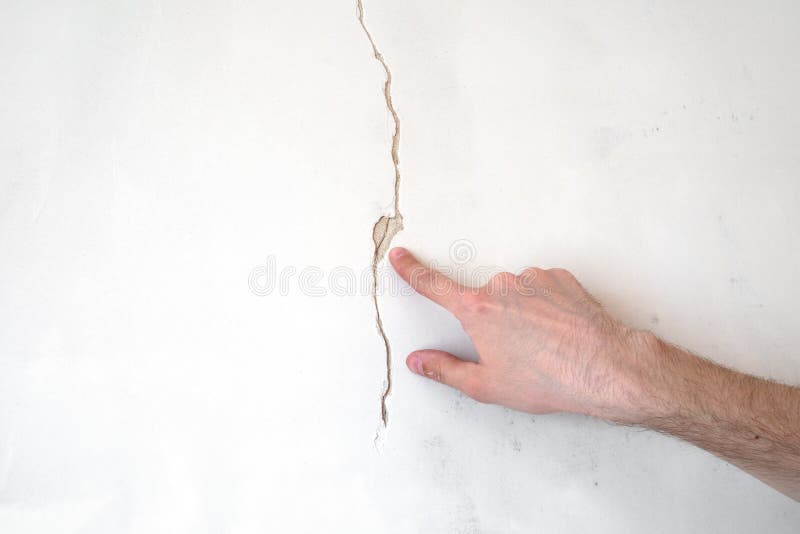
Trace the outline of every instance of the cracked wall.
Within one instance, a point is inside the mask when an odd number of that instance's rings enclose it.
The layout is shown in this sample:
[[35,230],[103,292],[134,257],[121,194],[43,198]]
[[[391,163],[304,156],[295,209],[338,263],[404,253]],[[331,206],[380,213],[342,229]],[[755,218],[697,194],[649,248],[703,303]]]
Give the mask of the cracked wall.
[[[406,371],[399,357],[424,347],[475,357],[469,338],[448,312],[415,294],[375,296],[374,279],[391,241],[449,267],[451,244],[467,238],[474,246],[474,260],[463,265],[567,267],[615,314],[725,364],[790,382],[798,382],[796,313],[800,182],[796,148],[800,5],[770,0],[736,6],[704,0],[663,3],[366,1],[234,2],[86,0],[61,3],[4,2],[0,9],[2,103],[0,112],[0,345],[0,532],[167,532],[530,532],[677,532],[712,523],[719,532],[797,533],[799,507],[723,462],[663,436],[569,415],[531,416],[481,403]],[[247,274],[271,256],[288,283],[286,294],[254,295]],[[364,290],[337,296],[323,276],[342,266],[366,280]],[[402,120],[402,206],[400,196],[398,109]],[[302,292],[298,278],[327,294]]]
[[378,298],[378,266],[388,250],[395,235],[403,229],[403,217],[400,211],[400,183],[401,179],[399,165],[400,123],[400,119],[392,101],[392,74],[389,66],[377,46],[364,21],[364,9],[362,0],[357,0],[357,15],[358,21],[366,36],[372,49],[374,57],[381,65],[385,72],[384,95],[387,109],[391,116],[394,124],[394,130],[391,143],[390,154],[394,169],[393,190],[393,216],[386,215],[379,217],[372,228],[373,250],[371,267],[373,280],[372,297],[374,305],[376,325],[383,342],[385,350],[385,386],[380,401],[380,417],[385,428],[388,424],[387,400],[392,391],[392,357],[390,343],[382,320]]

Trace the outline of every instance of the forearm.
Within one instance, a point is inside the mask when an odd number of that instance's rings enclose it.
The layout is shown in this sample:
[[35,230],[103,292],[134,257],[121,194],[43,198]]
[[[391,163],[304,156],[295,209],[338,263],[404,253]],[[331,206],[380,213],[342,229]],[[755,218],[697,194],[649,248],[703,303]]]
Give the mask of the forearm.
[[630,425],[639,425],[682,438],[738,466],[800,502],[800,390],[732,371],[660,341],[651,333],[628,328],[612,318],[567,270],[526,268],[520,275],[498,273],[482,288],[468,288],[446,278],[443,273],[426,267],[404,249],[394,249],[389,257],[399,274],[421,293],[451,311],[470,336],[479,354],[479,362],[467,362],[441,350],[421,350],[410,354],[405,362],[411,371],[449,385],[482,402],[493,403],[529,413],[579,412]]
[[727,369],[678,348],[656,340],[650,343],[652,354],[651,367],[643,375],[647,398],[634,423],[684,439],[734,464],[787,495],[800,501],[800,389],[761,379]]

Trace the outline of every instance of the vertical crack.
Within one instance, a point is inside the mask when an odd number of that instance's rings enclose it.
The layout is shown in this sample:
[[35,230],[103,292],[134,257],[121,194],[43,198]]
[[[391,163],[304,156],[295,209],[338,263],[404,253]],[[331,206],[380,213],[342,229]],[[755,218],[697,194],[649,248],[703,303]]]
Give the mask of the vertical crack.
[[403,229],[403,218],[399,208],[399,197],[400,181],[399,160],[400,120],[392,101],[391,91],[392,75],[389,67],[376,45],[374,39],[364,23],[364,11],[362,0],[357,0],[357,14],[359,23],[371,45],[374,57],[382,66],[385,72],[384,95],[387,108],[391,115],[394,123],[394,130],[390,152],[394,170],[393,215],[380,217],[373,226],[372,235],[374,246],[371,268],[373,281],[372,288],[372,298],[375,311],[376,325],[385,347],[385,364],[386,368],[385,385],[380,404],[381,419],[385,428],[388,422],[387,399],[391,392],[392,386],[391,363],[391,347],[382,321],[378,299],[378,265],[385,255],[395,235]]

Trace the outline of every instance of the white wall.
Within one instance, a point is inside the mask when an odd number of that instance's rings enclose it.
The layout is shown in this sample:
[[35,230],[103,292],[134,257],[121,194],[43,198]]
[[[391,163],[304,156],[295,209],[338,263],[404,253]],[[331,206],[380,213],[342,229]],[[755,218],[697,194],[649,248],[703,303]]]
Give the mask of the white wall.
[[[800,521],[799,506],[713,456],[667,437],[575,416],[530,416],[484,405],[406,372],[403,359],[413,348],[442,348],[475,357],[455,319],[414,294],[384,291],[378,301],[394,355],[388,429],[379,424],[385,358],[368,291],[334,296],[326,279],[337,266],[361,276],[370,267],[372,223],[391,210],[393,170],[389,152],[393,125],[382,94],[383,74],[356,19],[355,2],[31,2],[0,3],[0,533],[478,532],[795,532]],[[797,85],[800,80],[800,10],[795,2],[669,2],[405,1],[365,0],[366,22],[392,70],[394,102],[401,119],[401,204],[406,228],[395,240],[443,266],[457,266],[451,247],[457,241],[474,253],[463,269],[487,265],[512,271],[526,265],[568,267],[619,317],[732,367],[800,384],[797,317],[800,216]],[[277,270],[319,268],[327,296],[310,296],[293,276],[287,294],[255,295],[247,280],[272,257]],[[401,286],[388,270],[382,280]]]

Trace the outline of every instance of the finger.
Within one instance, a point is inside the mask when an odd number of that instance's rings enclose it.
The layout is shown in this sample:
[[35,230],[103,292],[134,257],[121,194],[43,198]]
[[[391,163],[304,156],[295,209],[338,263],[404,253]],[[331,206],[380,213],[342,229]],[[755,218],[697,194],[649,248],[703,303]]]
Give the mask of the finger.
[[465,294],[465,288],[439,271],[425,266],[420,262],[407,250],[401,247],[396,247],[390,251],[389,257],[393,266],[400,276],[419,293],[454,313],[460,301],[460,297]]
[[474,398],[479,396],[481,382],[479,378],[479,364],[462,360],[452,354],[438,350],[420,350],[412,353],[408,356],[406,363],[410,370],[415,373],[421,375],[459,390]]

